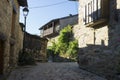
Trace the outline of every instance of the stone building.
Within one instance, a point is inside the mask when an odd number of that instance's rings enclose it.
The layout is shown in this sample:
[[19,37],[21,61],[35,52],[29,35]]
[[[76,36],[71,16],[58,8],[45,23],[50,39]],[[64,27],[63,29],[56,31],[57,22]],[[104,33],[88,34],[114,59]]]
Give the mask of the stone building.
[[55,43],[58,39],[58,37],[60,30],[69,25],[73,26],[74,25],[78,23],[78,14],[74,15],[70,14],[70,15],[65,17],[54,19],[50,21],[44,25],[40,28],[38,29],[41,30],[41,37],[46,37],[49,41],[48,40],[48,45],[46,46],[50,46],[53,44],[50,42],[55,41]]
[[79,49],[80,47],[79,53],[78,62],[80,66],[81,67],[91,71],[95,73],[100,74],[112,79],[113,80],[111,77],[118,73],[117,68],[119,62],[117,61],[120,61],[119,56],[120,58],[120,0],[79,0],[79,22],[78,20],[79,25],[76,25],[73,30],[75,35],[74,36],[79,42]]
[[47,47],[47,42],[48,40],[44,38],[40,38],[40,36],[30,34],[26,32],[25,35],[25,48],[27,51],[28,52],[33,54],[36,61],[40,61],[45,62],[47,59],[46,49]]
[[17,59],[19,51],[22,49],[22,43],[21,45],[23,38],[23,33],[21,27],[19,23],[19,7],[22,6],[22,7],[27,6],[27,0],[1,0],[0,3],[0,74],[4,74],[3,75],[7,74],[10,70],[12,68],[16,66],[17,64]]

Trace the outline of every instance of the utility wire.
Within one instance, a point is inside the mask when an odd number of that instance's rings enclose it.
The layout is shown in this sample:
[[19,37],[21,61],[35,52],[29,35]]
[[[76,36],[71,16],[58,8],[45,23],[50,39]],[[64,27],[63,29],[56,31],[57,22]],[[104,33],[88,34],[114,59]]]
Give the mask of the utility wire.
[[39,6],[33,7],[29,7],[29,9],[39,8],[43,8],[53,6],[66,3],[67,2],[69,1],[63,1],[65,2],[61,2],[48,5]]

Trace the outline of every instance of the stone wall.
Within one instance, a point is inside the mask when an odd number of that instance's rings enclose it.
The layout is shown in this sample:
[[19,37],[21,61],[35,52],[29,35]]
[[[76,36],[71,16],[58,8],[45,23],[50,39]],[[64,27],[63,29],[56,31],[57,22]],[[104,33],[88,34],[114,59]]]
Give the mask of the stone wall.
[[[120,22],[120,18],[118,14],[119,14],[120,9],[119,4],[120,6],[120,1],[118,0],[109,0],[109,17],[107,22],[99,24],[92,26],[87,26],[84,21],[85,13],[84,15],[85,8],[84,8],[86,4],[87,4],[91,1],[94,1],[92,0],[79,0],[79,25],[74,26],[73,28],[74,36],[79,42],[79,48],[78,59],[79,57],[78,62],[80,66],[81,67],[100,75],[108,77],[112,79],[111,77],[113,77],[117,72],[117,70],[116,70],[119,59],[120,51]],[[94,22],[89,25],[94,24],[95,24],[95,22]]]
[[19,24],[19,5],[17,0],[14,0],[13,2],[10,0],[1,0],[0,3],[0,8],[1,6],[0,13],[0,41],[2,41],[2,43],[0,45],[3,45],[3,49],[1,51],[3,52],[0,52],[0,54],[4,54],[1,56],[0,57],[1,58],[3,59],[0,62],[0,64],[2,67],[0,71],[1,71],[0,73],[3,74],[7,74],[11,69],[12,68],[16,66],[17,64],[17,57],[19,52],[22,48],[22,44],[21,46],[22,40],[22,30]]
[[45,62],[47,59],[46,49],[47,47],[47,39],[43,38],[40,38],[40,36],[30,34],[26,32],[25,35],[25,48],[27,51],[28,52],[34,54],[34,57],[36,61],[41,61]]
[[47,44],[48,40],[44,39],[41,38],[41,43],[40,43],[42,47],[41,48],[40,54],[41,56],[37,59],[43,61],[47,61]]

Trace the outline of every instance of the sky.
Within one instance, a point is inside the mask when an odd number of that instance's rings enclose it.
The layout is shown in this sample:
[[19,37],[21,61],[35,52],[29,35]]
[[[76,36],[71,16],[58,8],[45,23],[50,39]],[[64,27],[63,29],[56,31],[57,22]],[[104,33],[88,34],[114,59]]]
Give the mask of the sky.
[[[40,31],[39,28],[45,24],[53,19],[59,18],[67,16],[69,16],[69,14],[78,14],[78,2],[74,1],[62,0],[28,0],[28,3],[29,13],[27,17],[26,24],[26,31],[29,33],[36,35],[40,35]],[[20,9],[20,22],[24,23],[24,18],[22,10],[23,8],[22,6]]]

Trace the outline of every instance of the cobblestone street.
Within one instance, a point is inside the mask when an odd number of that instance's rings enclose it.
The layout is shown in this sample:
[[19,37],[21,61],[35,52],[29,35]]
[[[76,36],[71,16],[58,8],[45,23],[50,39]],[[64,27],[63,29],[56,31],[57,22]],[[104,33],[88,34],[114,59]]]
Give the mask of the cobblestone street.
[[89,72],[83,70],[78,67],[77,63],[71,62],[69,63],[38,63],[37,65],[33,66],[31,66],[19,67],[12,72],[11,73],[11,74],[7,80],[107,80],[105,79],[104,79],[96,75]]

